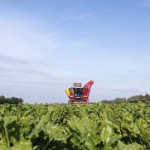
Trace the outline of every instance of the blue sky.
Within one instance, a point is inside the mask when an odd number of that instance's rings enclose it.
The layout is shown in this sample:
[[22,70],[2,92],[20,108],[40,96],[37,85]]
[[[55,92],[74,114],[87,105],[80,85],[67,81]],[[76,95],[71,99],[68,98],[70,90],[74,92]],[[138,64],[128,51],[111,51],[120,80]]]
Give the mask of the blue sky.
[[134,95],[150,93],[150,19],[150,0],[105,0],[54,0],[56,1],[48,0],[41,1],[37,0],[27,0],[23,1],[17,0],[13,0],[1,1],[0,2],[0,94],[9,97],[22,97],[26,103],[65,103],[68,99],[64,92],[66,88],[71,87],[73,82],[81,82],[83,85],[91,79],[95,81],[91,91],[90,102],[96,102],[103,99],[113,99],[117,97],[123,97],[127,98]]

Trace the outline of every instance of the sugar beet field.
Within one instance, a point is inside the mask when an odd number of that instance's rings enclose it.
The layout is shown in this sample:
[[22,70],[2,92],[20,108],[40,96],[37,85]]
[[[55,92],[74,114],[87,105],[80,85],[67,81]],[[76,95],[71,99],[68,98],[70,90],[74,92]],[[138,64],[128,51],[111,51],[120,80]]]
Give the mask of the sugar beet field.
[[60,150],[62,149],[67,150],[146,150],[150,149],[150,103],[145,103],[141,102],[135,103],[123,102],[125,103],[98,103],[86,105],[52,105],[44,104],[46,105],[37,104],[33,105],[29,104],[11,105],[0,105],[0,150],[51,150],[49,149]]

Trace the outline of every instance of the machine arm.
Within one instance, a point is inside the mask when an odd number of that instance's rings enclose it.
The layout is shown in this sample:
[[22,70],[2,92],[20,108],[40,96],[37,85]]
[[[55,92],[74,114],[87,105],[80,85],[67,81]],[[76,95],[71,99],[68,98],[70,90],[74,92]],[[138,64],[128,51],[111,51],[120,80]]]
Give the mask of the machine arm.
[[89,82],[85,84],[83,88],[83,92],[85,97],[88,97],[90,92],[91,87],[94,83],[94,81],[90,80]]

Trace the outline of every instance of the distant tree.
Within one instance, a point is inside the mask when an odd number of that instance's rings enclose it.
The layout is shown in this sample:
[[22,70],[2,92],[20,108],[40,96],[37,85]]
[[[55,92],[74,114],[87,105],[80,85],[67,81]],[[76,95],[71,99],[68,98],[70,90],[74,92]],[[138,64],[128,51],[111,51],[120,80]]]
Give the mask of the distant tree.
[[17,99],[19,100],[19,104],[20,102],[21,104],[25,101],[21,98]]
[[113,100],[116,102],[121,102],[126,101],[126,98],[117,98]]
[[129,101],[150,101],[150,95],[149,94],[145,94],[143,97],[143,95],[139,95],[133,96],[127,99]]
[[5,98],[4,96],[0,96],[0,104],[7,104],[5,103],[10,104],[22,104],[24,102],[22,98],[17,98],[13,97],[9,98]]
[[150,95],[146,93],[145,95],[145,99],[148,101],[150,101]]
[[107,100],[101,100],[101,102],[106,103],[110,102]]
[[0,99],[4,99],[6,98],[2,95],[1,94]]

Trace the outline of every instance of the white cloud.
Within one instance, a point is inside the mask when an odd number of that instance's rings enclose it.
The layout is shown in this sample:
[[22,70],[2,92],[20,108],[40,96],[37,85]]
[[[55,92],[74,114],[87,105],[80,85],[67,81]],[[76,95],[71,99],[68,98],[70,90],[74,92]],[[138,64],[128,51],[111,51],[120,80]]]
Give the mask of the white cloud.
[[[60,97],[65,94],[63,90],[66,88],[66,77],[67,81],[72,80],[72,73],[67,69],[62,67],[64,64],[59,65],[61,61],[56,59],[55,56],[60,55],[61,49],[63,44],[58,37],[60,33],[59,31],[50,31],[46,33],[40,29],[34,28],[32,22],[25,21],[23,22],[15,17],[9,18],[11,16],[7,16],[3,17],[0,17],[0,67],[0,90],[2,95],[9,96],[19,96],[25,98],[26,102],[29,102],[29,97],[32,102],[42,102],[42,98],[45,94],[45,101],[43,102],[61,102]],[[53,99],[49,99],[52,97]],[[55,96],[55,101],[54,100]]]
[[78,40],[74,40],[73,42],[72,40],[72,45],[75,47],[86,47],[90,44],[85,42],[86,41]]
[[28,59],[32,60],[33,58],[35,59],[39,59],[44,55],[42,55],[44,50],[46,53],[48,49],[49,50],[52,52],[52,50],[56,48],[58,45],[57,40],[55,36],[54,32],[50,33],[48,33],[48,35],[41,33],[37,31],[28,23],[23,23],[13,20],[15,21],[10,21],[12,20],[8,18],[6,19],[0,19],[0,28],[1,32],[0,37],[0,52],[3,54],[12,56],[20,58]]
[[[44,65],[33,62],[17,59],[12,57],[0,56],[0,83],[0,88],[1,94],[2,94],[9,97],[13,96],[17,97],[21,97],[26,100],[24,102],[41,103],[41,102],[46,103],[65,102],[65,99],[64,90],[67,86],[63,75],[64,73],[67,77],[67,73],[62,70],[58,67],[51,65]],[[63,94],[64,96],[64,101],[61,100],[63,99],[60,99]],[[69,82],[69,77],[68,80]],[[44,96],[44,101],[43,99]]]

